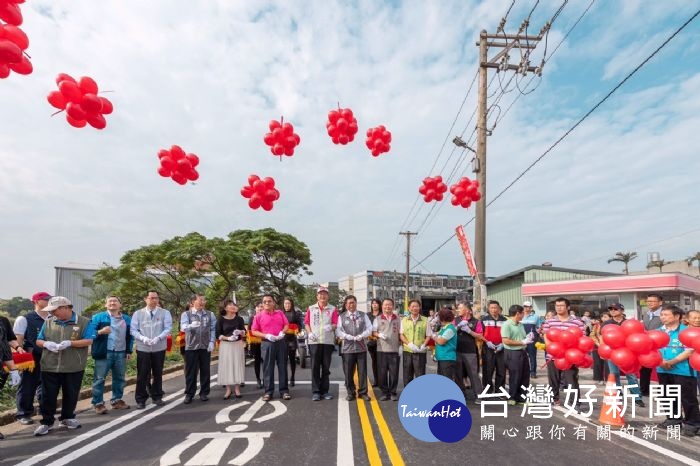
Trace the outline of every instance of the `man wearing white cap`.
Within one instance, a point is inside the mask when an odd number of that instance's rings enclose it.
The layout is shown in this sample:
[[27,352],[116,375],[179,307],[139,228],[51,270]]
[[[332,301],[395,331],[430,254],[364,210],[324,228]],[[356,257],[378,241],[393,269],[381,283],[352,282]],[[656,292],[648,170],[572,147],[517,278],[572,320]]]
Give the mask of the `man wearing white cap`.
[[537,341],[537,337],[540,326],[540,320],[534,309],[531,301],[525,301],[523,304],[525,315],[522,322],[526,335],[532,334],[533,342],[527,345],[526,350],[529,358],[530,378],[532,379],[537,378],[537,349],[535,345]]
[[53,315],[53,319],[47,319],[41,329],[36,342],[37,346],[43,349],[41,361],[42,371],[42,388],[43,392],[40,407],[42,417],[41,424],[34,432],[35,437],[48,434],[54,423],[59,389],[62,393],[62,400],[60,426],[73,430],[82,426],[74,416],[88,355],[88,348],[96,337],[95,327],[92,321],[74,312],[72,303],[65,297],[56,296],[51,298],[45,310]]

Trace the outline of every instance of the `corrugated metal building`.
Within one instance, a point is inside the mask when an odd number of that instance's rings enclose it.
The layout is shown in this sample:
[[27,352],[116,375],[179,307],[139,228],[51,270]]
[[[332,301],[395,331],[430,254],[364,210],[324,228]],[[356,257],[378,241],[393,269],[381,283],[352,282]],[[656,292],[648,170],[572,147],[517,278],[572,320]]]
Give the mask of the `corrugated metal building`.
[[[522,292],[522,285],[527,283],[548,282],[566,280],[588,279],[606,276],[619,275],[614,273],[596,271],[573,269],[548,266],[543,266],[531,265],[501,276],[491,279],[486,282],[488,300],[494,300],[499,301],[505,312],[512,304],[522,304],[525,299]],[[543,314],[544,310],[537,310],[539,314]]]
[[55,295],[67,297],[74,304],[74,310],[80,314],[85,308],[91,304],[89,297],[94,281],[94,276],[97,271],[96,269],[86,269],[66,267],[55,267]]

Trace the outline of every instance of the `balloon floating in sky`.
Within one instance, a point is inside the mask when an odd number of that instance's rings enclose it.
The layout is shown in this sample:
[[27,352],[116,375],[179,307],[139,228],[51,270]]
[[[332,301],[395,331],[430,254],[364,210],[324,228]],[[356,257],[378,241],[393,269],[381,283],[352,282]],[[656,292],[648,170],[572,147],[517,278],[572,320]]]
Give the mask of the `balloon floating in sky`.
[[6,23],[11,25],[18,26],[22,24],[23,20],[21,10],[18,4],[24,3],[24,0],[0,0],[0,19]]
[[366,135],[366,145],[371,151],[372,156],[376,157],[383,153],[390,151],[391,133],[382,125],[368,129]]
[[56,78],[56,83],[59,91],[51,91],[47,97],[48,102],[55,108],[66,111],[66,119],[71,126],[78,128],[86,127],[86,123],[99,130],[106,128],[106,122],[104,115],[111,114],[113,110],[113,104],[106,98],[98,95],[98,87],[95,81],[89,77],[82,77],[77,81],[68,74],[60,73]]
[[278,200],[280,193],[275,187],[275,182],[273,178],[269,177],[262,178],[252,173],[248,178],[248,184],[241,189],[241,195],[245,198],[249,199],[248,204],[251,209],[257,209],[261,207],[266,211],[272,210],[274,201]]
[[352,110],[348,108],[343,109],[340,108],[329,111],[328,116],[328,120],[326,124],[327,132],[334,144],[338,144],[345,145],[354,140],[355,135],[358,131],[357,121],[353,114]]
[[454,206],[460,206],[464,208],[468,208],[474,202],[481,200],[481,195],[479,191],[479,182],[475,180],[473,181],[466,177],[462,177],[458,182],[450,187],[450,192],[452,193],[451,204]]
[[[29,45],[29,41],[27,36],[19,27],[12,25],[0,25],[0,79],[8,78],[11,70],[18,74],[27,75],[33,72],[33,67],[25,51]],[[0,11],[2,7],[2,0],[0,0]]]
[[442,201],[444,193],[447,191],[447,187],[443,181],[441,176],[429,177],[424,178],[423,183],[419,188],[419,192],[423,197],[425,202],[428,203],[434,201]]
[[282,155],[289,156],[293,156],[295,148],[300,144],[300,138],[298,134],[294,133],[294,126],[290,123],[283,123],[283,116],[280,121],[272,120],[269,125],[270,132],[265,134],[264,139],[265,144],[269,146],[273,155],[280,157],[280,162],[282,159]]
[[165,149],[158,151],[158,157],[160,161],[160,166],[157,173],[164,178],[170,178],[175,182],[181,185],[185,184],[189,181],[195,181],[200,178],[196,168],[200,162],[198,156],[192,153],[186,154],[182,148],[177,145],[173,145],[169,150]]

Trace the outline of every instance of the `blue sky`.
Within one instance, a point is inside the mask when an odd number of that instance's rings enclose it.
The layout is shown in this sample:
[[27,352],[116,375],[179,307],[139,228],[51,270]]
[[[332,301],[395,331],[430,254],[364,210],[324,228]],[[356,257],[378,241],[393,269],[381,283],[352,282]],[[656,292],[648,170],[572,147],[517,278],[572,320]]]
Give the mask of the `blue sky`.
[[[328,281],[365,269],[404,269],[398,231],[420,229],[412,251],[421,260],[475,212],[449,206],[449,198],[427,218],[430,205],[409,216],[422,178],[452,172],[458,158],[449,144],[439,151],[476,70],[478,30],[494,31],[511,1],[314,2],[148,1],[33,0],[22,5],[35,73],[0,80],[0,210],[0,297],[28,295],[40,288],[53,291],[53,266],[115,264],[124,251],[193,231],[216,237],[235,229],[271,227],[294,234],[311,247],[315,281]],[[546,261],[562,266],[618,271],[619,265],[605,263],[614,253],[697,230],[692,233],[641,248],[632,269],[642,269],[646,251],[659,251],[666,260],[681,259],[700,250],[700,222],[697,218],[698,150],[700,146],[700,21],[695,21],[598,111],[487,211],[487,274],[494,275]],[[519,99],[488,140],[488,201],[698,8],[689,1],[598,1],[546,65],[541,83],[534,92]],[[116,107],[104,131],[72,129],[60,116],[49,118],[52,110],[45,99],[58,72],[93,76]],[[361,137],[347,147],[334,146],[325,134],[326,113],[338,104],[354,109],[362,136],[366,129],[383,123],[393,134],[392,151],[377,158],[371,157]],[[200,181],[182,187],[157,175],[157,150],[177,143],[200,157]],[[268,121],[282,116],[293,123],[302,141],[294,156],[280,163],[262,142]],[[250,211],[239,192],[250,173],[275,177],[281,197],[272,212]],[[419,267],[423,271],[462,274],[467,270],[455,239]],[[551,50],[590,2],[570,0],[548,37]],[[531,18],[532,29],[537,30],[562,2],[542,0]],[[505,29],[515,31],[535,2],[516,0]],[[472,91],[449,138],[466,129],[477,99]],[[509,88],[499,105],[504,111],[519,92]],[[454,172],[473,177],[463,161]],[[495,80],[492,101],[500,94]]]

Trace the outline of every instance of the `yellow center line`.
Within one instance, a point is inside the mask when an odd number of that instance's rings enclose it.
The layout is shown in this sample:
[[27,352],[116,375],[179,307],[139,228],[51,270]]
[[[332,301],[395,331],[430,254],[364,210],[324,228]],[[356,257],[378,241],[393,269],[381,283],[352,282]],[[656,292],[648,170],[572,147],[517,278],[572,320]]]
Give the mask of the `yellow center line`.
[[[361,424],[363,436],[370,466],[381,466],[382,463],[368,414],[367,410],[362,399],[358,397],[357,402],[357,406]],[[357,369],[354,375],[355,385],[358,386],[358,382]]]
[[367,384],[369,393],[371,398],[370,404],[381,435],[385,446],[392,464],[395,466],[404,466],[405,464],[393,437],[383,416],[382,411],[377,401],[371,384],[368,379]]

